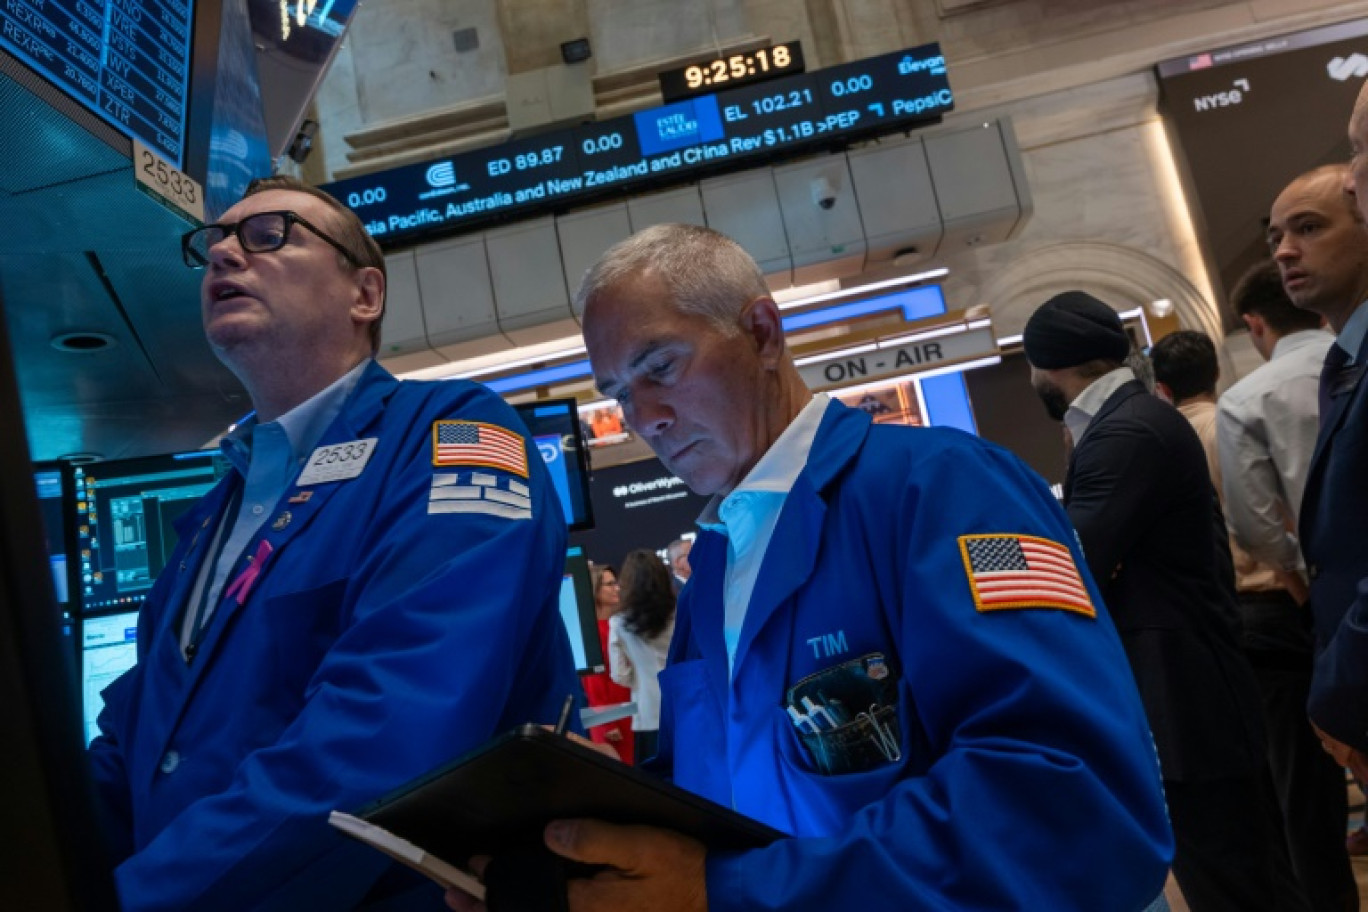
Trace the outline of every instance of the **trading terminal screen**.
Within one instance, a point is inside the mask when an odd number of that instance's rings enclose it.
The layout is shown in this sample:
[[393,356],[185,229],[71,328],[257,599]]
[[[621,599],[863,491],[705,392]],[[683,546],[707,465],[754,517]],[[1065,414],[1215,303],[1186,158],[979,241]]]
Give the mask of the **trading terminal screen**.
[[125,135],[140,141],[179,168],[183,163],[194,9],[194,0],[160,0],[156,4],[129,0],[60,0],[7,0],[0,8],[0,49],[13,54],[65,93]]
[[55,463],[35,463],[34,474],[46,547],[49,560],[55,597],[62,614],[64,633],[71,634],[71,564],[67,546],[67,525],[64,512],[70,507],[71,468]]
[[605,670],[606,664],[599,635],[588,562],[581,548],[572,546],[568,550],[560,592],[560,613],[568,634],[577,670],[582,673],[597,673]]
[[549,473],[570,529],[577,530],[593,528],[592,504],[590,498],[589,474],[585,435],[575,399],[556,399],[517,404],[515,408],[526,425]]
[[101,692],[120,675],[136,663],[136,641],[138,613],[134,611],[102,616],[85,618],[82,623],[82,637],[81,660],[83,717],[87,745],[98,734],[97,719],[104,706]]
[[227,463],[217,451],[196,452],[98,463],[76,468],[76,517],[83,613],[135,608],[139,606],[171,555],[177,540],[174,522],[194,505],[227,470]]

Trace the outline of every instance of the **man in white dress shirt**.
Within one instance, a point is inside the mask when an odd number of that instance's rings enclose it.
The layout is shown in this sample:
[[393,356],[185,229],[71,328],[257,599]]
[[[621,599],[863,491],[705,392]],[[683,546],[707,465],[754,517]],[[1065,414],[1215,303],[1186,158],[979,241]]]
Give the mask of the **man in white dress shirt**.
[[1225,511],[1235,542],[1259,561],[1257,573],[1236,575],[1246,651],[1259,683],[1269,735],[1269,762],[1280,800],[1294,869],[1314,909],[1343,910],[1358,895],[1343,838],[1347,808],[1342,773],[1321,749],[1304,710],[1311,683],[1313,646],[1307,590],[1295,526],[1318,428],[1317,388],[1319,373],[1332,337],[1320,329],[1320,316],[1295,306],[1286,294],[1277,265],[1267,261],[1247,271],[1232,294],[1232,306],[1246,326],[1253,346],[1268,361],[1232,386],[1219,400],[1216,429]]

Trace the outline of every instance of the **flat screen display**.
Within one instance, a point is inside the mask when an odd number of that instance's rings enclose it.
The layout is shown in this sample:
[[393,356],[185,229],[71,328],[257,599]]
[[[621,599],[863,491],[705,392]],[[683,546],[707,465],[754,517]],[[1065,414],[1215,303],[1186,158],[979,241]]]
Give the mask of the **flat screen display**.
[[75,519],[79,552],[82,610],[87,613],[117,609],[133,609],[140,605],[174,549],[177,539],[174,524],[228,469],[227,463],[216,450],[96,463],[75,468],[77,493]]
[[[1284,187],[1298,175],[1325,164],[1348,162],[1350,152],[1346,135],[1349,116],[1368,71],[1368,20],[1360,20],[1194,54],[1162,63],[1157,68],[1161,95],[1160,104],[1194,216],[1212,263],[1217,294],[1226,299],[1243,272],[1269,255],[1265,234],[1271,204]],[[1240,326],[1228,310],[1225,316],[1227,329]]]
[[268,145],[272,156],[279,156],[288,150],[304,117],[305,110],[315,94],[332,60],[341,46],[342,38],[357,5],[355,0],[247,0]]
[[150,3],[137,0],[7,0],[0,4],[0,46],[120,132],[154,150],[178,168],[183,168],[194,0],[160,0]]
[[56,600],[62,612],[64,633],[70,634],[74,564],[69,551],[69,530],[66,516],[73,503],[73,478],[71,466],[59,463],[34,463],[34,475],[45,542]]
[[596,523],[592,530],[572,533],[571,543],[582,548],[593,561],[621,567],[624,556],[631,550],[642,548],[663,554],[674,539],[693,537],[697,533],[696,520],[709,502],[709,498],[692,492],[682,480],[665,468],[657,457],[595,469],[592,490]]
[[514,406],[526,425],[548,471],[571,530],[587,529],[593,527],[593,514],[589,491],[589,477],[585,435],[579,418],[577,405],[574,399],[560,399],[521,404]]
[[583,673],[598,673],[605,670],[605,663],[598,631],[589,565],[581,548],[572,546],[568,549],[560,593],[560,615],[569,637],[577,671]]
[[844,145],[855,139],[892,132],[937,121],[954,106],[943,57],[936,43],[834,67],[700,96],[600,122],[554,131],[488,148],[327,185],[323,188],[354,210],[381,245],[467,230],[518,212],[520,216],[644,188],[659,189],[710,174],[755,167],[758,163]]
[[90,743],[99,732],[96,723],[103,706],[102,691],[119,676],[136,664],[136,645],[138,613],[134,611],[85,618],[82,623],[81,663],[83,716],[86,744]]

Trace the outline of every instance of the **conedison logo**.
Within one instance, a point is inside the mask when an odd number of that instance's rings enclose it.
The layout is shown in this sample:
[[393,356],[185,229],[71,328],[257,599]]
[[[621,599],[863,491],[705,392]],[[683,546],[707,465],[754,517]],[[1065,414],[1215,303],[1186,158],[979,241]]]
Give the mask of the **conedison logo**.
[[469,189],[469,184],[458,183],[453,163],[449,161],[442,161],[430,165],[425,174],[426,181],[432,189],[418,196],[424,200],[446,195]]
[[435,163],[429,167],[426,173],[426,179],[430,187],[441,188],[453,186],[456,182],[456,177],[453,163],[449,161]]
[[1326,68],[1330,77],[1338,81],[1346,81],[1351,78],[1362,78],[1368,75],[1368,56],[1356,52],[1348,57],[1336,57],[1327,63]]

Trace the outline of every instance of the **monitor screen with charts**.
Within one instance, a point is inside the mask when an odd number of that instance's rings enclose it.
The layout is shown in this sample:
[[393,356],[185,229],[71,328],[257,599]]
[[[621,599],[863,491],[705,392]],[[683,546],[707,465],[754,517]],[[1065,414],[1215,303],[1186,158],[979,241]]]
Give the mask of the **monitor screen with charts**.
[[87,745],[98,733],[96,722],[103,707],[102,690],[136,663],[136,644],[138,613],[134,611],[94,617],[86,617],[82,622],[81,666],[82,698],[85,738]]
[[215,450],[95,463],[76,467],[76,507],[75,520],[80,563],[81,604],[83,613],[137,609],[170,556],[178,538],[173,525],[227,470],[226,460]]

